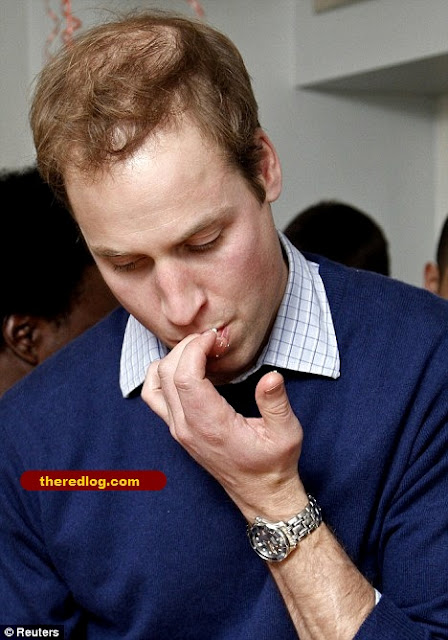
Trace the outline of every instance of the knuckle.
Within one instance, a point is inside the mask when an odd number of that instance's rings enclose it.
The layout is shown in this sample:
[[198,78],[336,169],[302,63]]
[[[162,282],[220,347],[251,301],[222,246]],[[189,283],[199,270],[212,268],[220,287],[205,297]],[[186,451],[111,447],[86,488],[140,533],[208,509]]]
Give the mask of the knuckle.
[[165,358],[159,362],[157,371],[158,373],[159,378],[161,382],[168,379],[170,376],[170,368],[168,360]]
[[177,389],[183,391],[188,391],[192,389],[192,381],[191,376],[186,373],[182,371],[176,371],[173,378],[174,383]]
[[269,408],[271,413],[277,416],[282,417],[288,417],[292,415],[292,411],[289,402],[287,398],[281,398],[276,402],[271,404]]
[[142,388],[141,395],[142,399],[147,403],[150,396],[150,392],[148,388],[147,383],[145,382]]

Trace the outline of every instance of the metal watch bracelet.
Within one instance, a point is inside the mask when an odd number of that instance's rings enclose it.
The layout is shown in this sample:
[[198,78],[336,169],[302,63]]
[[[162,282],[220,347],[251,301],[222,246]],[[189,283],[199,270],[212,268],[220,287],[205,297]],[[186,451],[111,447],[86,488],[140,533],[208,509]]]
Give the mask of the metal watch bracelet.
[[303,510],[286,522],[288,527],[292,532],[295,538],[296,544],[314,530],[321,524],[322,520],[321,510],[314,497],[308,494],[308,498],[309,502]]
[[308,494],[308,503],[305,508],[287,521],[271,522],[261,517],[256,517],[253,523],[248,526],[248,537],[253,550],[263,559],[270,562],[282,562],[296,548],[301,540],[318,528],[322,521],[321,510],[314,497]]

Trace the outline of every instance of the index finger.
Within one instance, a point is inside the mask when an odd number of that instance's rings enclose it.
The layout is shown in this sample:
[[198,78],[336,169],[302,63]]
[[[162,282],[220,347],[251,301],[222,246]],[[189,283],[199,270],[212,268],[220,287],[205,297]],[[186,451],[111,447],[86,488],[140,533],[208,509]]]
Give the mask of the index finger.
[[169,392],[174,383],[172,379],[180,357],[187,343],[196,338],[196,333],[188,336],[174,347],[162,360],[156,360],[149,365],[146,375],[141,394],[142,398],[155,413],[157,413],[168,425],[172,411],[171,403],[178,402],[177,393]]
[[221,398],[213,385],[206,376],[206,370],[207,358],[217,339],[216,331],[209,330],[193,339],[184,349],[178,362],[174,377],[174,382],[185,419],[189,422],[195,422],[199,416],[203,419],[207,408],[212,408],[215,412],[217,397]]

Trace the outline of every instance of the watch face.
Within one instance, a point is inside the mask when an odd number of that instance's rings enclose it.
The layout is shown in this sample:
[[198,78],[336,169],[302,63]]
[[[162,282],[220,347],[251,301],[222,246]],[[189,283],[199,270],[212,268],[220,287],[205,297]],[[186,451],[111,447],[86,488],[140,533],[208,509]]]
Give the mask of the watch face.
[[251,545],[257,554],[265,560],[273,562],[279,562],[286,558],[290,550],[289,540],[284,532],[276,527],[266,523],[260,522],[252,525],[249,531],[249,537]]

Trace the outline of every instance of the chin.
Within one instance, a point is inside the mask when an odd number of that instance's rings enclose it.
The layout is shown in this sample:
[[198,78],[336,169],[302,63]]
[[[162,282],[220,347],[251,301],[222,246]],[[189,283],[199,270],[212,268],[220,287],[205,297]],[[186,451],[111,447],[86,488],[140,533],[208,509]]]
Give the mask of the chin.
[[236,377],[234,374],[224,371],[215,370],[215,372],[207,367],[206,372],[206,378],[215,386],[219,385],[226,384]]
[[248,366],[244,367],[240,366],[236,363],[232,363],[232,361],[225,356],[221,358],[208,360],[206,370],[206,377],[216,386],[230,383],[230,382],[236,378],[249,368]]

